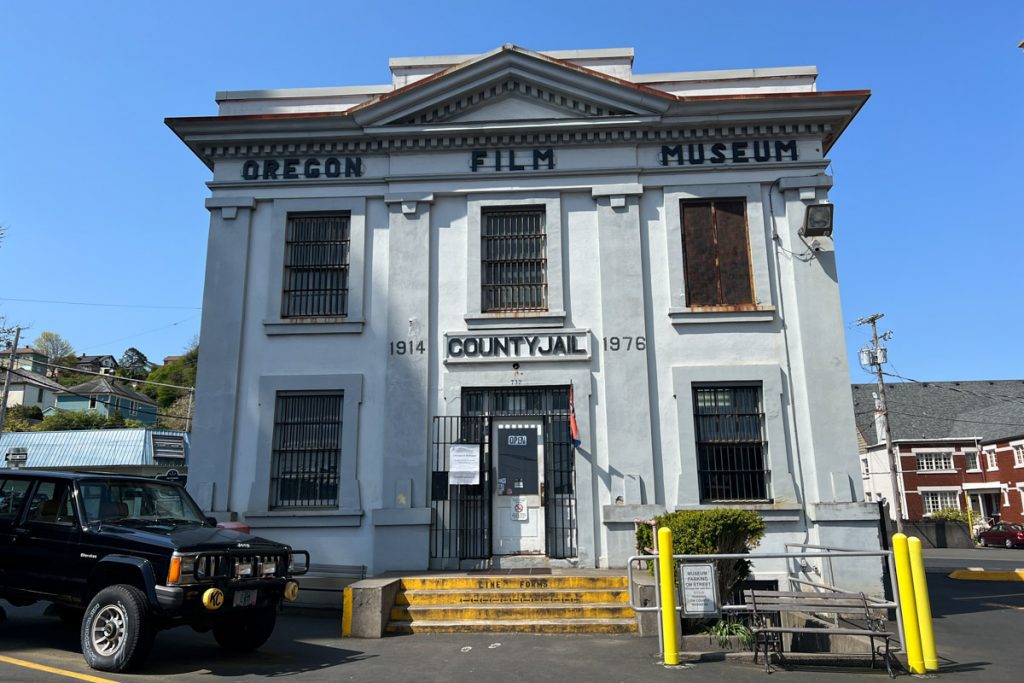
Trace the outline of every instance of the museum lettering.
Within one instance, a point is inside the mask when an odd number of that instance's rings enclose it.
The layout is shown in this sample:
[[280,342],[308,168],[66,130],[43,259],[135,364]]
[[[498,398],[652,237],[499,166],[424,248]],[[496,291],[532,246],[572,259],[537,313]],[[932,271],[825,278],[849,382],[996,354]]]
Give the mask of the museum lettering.
[[663,145],[658,156],[662,166],[677,165],[692,165],[759,162],[775,161],[780,162],[785,160],[798,161],[797,140],[784,141],[776,140],[755,140],[753,141],[736,141],[729,143],[700,143],[678,144],[673,146]]

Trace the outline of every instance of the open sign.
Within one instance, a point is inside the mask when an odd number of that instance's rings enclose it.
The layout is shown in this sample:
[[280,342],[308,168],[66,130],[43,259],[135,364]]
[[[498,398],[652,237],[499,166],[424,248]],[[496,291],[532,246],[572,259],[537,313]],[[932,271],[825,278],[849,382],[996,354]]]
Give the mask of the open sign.
[[527,435],[508,435],[508,446],[524,446],[528,445]]

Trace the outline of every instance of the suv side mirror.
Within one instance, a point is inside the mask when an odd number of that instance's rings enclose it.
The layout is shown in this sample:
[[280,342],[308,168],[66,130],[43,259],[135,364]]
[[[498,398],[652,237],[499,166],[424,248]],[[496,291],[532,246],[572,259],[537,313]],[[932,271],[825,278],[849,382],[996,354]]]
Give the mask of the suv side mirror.
[[212,526],[216,527],[218,523],[217,519],[216,518],[211,516],[207,516],[206,518],[205,516],[206,521]]

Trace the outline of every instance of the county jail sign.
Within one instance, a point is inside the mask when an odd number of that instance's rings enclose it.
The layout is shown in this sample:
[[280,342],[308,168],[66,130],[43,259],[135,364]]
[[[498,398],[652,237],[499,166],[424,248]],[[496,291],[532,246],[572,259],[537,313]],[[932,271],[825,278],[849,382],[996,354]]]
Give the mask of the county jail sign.
[[504,361],[544,361],[589,360],[591,356],[590,330],[560,330],[556,331],[489,332],[471,333],[446,333],[445,338],[445,363],[495,362]]

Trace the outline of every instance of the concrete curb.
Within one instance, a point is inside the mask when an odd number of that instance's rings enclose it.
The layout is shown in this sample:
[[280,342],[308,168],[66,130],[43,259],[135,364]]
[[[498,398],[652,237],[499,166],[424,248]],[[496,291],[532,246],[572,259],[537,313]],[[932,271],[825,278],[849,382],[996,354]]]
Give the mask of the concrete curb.
[[958,569],[950,573],[948,577],[952,579],[975,581],[992,581],[1015,582],[1024,582],[1024,569],[1008,570],[999,571],[995,570],[973,569]]

